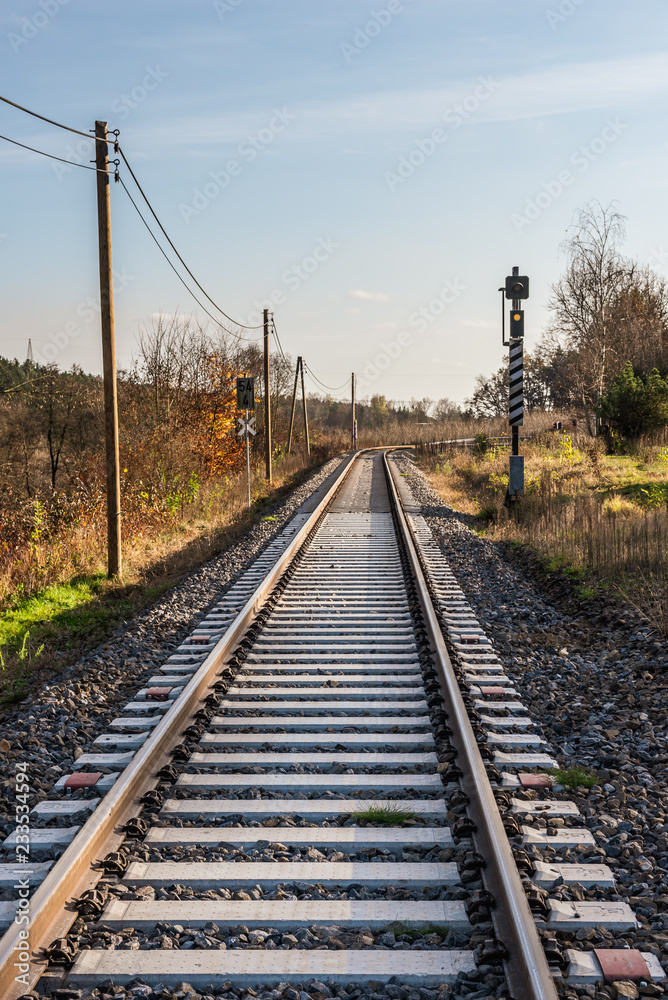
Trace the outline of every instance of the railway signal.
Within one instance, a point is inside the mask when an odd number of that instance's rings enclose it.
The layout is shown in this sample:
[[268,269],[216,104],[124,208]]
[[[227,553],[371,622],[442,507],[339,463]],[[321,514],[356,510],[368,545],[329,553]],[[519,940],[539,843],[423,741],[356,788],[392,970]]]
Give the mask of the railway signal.
[[[509,348],[509,421],[512,436],[511,453],[509,460],[509,481],[506,502],[510,502],[512,498],[524,493],[524,457],[519,455],[519,428],[523,423],[524,404],[523,385],[523,360],[524,310],[520,308],[521,301],[529,298],[529,277],[519,275],[519,268],[515,266],[512,270],[512,274],[506,277],[504,286],[499,289],[502,294],[502,343]],[[512,300],[508,342],[505,338],[505,317],[504,298]]]

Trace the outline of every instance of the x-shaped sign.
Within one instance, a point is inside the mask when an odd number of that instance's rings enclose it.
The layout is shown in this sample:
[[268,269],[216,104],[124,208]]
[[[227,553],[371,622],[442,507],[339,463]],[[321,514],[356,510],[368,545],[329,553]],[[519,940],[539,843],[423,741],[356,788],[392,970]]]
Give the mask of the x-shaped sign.
[[244,417],[239,417],[237,418],[241,426],[237,436],[243,436],[246,431],[247,431],[254,436],[256,435],[256,429],[254,428],[255,416],[251,416],[247,421]]

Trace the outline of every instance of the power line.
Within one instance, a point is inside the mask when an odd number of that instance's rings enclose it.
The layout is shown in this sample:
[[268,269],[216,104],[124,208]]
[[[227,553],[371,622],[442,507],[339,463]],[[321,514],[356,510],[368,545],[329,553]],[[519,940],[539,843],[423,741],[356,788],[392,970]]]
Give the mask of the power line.
[[[127,195],[148,232],[163,256],[180,281],[195,301],[212,320],[218,325],[220,325],[220,320],[212,314],[208,310],[192,291],[169,258],[150,227],[126,186],[122,178],[119,178],[121,184]],[[232,333],[232,335],[246,342],[252,342],[247,338],[245,338],[239,334]]]
[[317,392],[325,392],[326,395],[337,400],[348,399],[347,395],[341,395],[328,389],[323,386],[318,384],[315,379],[305,366],[304,366],[307,376],[311,381],[314,387]]
[[272,313],[272,328],[274,337],[276,341],[278,347],[283,359],[286,360],[286,356],[281,343],[276,326],[274,318]]
[[[0,95],[0,101],[16,108],[27,114],[67,131],[84,136],[95,141],[113,142],[116,149],[120,154],[131,176],[150,211],[172,249],[187,272],[200,290],[216,309],[230,322],[239,327],[246,329],[260,329],[262,325],[252,326],[238,322],[224,311],[209,295],[188,267],[173,243],[159,219],[142,188],[123,151],[118,144],[118,131],[108,133],[115,137],[111,140],[106,139],[77,130],[32,111]],[[85,167],[84,163],[76,165]],[[93,166],[87,169],[98,169]],[[39,153],[39,149],[31,151]],[[62,159],[57,156],[53,159]],[[52,154],[42,154],[48,156]],[[62,160],[69,163],[70,161]]]
[[322,382],[311,370],[308,365],[304,362],[304,366],[307,372],[315,382],[316,382],[323,388],[329,391],[338,392],[347,388],[351,381],[349,377],[344,384],[338,387],[331,387]]
[[118,133],[110,133],[115,135],[114,140],[103,139],[94,135],[69,127],[30,110],[0,95],[0,101],[12,106],[32,116],[42,120],[64,130],[81,135],[92,141],[103,141],[107,143],[116,142]]
[[119,145],[118,150],[131,176],[150,211],[172,249],[187,272],[212,305],[227,319],[235,325],[245,329],[261,329],[263,325],[252,326],[241,323],[229,316],[209,295],[197,280],[186,264],[164,228],[137,179],[121,147]]
[[276,332],[272,330],[275,342],[283,360],[286,360],[286,356]]
[[339,391],[345,389],[350,382],[350,376],[345,383],[338,387],[332,387],[327,385],[319,379],[306,363],[304,362],[307,371],[312,378],[324,388],[333,391]]
[[[408,373],[403,372],[399,373],[394,373],[383,371],[377,377],[388,378],[409,378],[428,377],[444,379],[444,378],[461,377],[470,378],[478,373],[462,373],[450,372],[446,373],[432,372]],[[341,375],[346,374],[343,372],[330,372],[329,375]]]
[[[25,113],[62,129],[95,141],[113,142],[116,149],[120,154],[138,190],[169,245],[188,274],[209,302],[232,324],[243,329],[258,330],[262,328],[261,324],[253,326],[239,322],[225,312],[202,286],[184,260],[166,231],[139,182],[123,151],[118,144],[118,130],[108,133],[115,137],[111,140],[77,130],[28,109],[0,95],[1,101]],[[216,324],[221,323],[193,293],[166,254],[131,195],[127,187],[116,171],[116,175],[141,220],[164,257],[178,278],[195,301]],[[0,134],[1,139],[41,155],[69,164],[98,172],[98,167],[77,163],[42,151],[18,142]],[[273,333],[281,355],[285,360],[285,354],[272,317]],[[257,338],[246,338],[239,334],[232,333],[239,341],[250,342]],[[119,161],[112,161],[117,168]]]
[[[69,165],[104,173],[108,173],[107,171],[103,171],[94,166],[75,162],[62,158],[19,142],[1,134],[0,139],[4,140],[20,147],[31,151],[37,154],[65,163]],[[120,161],[113,161],[117,166]]]

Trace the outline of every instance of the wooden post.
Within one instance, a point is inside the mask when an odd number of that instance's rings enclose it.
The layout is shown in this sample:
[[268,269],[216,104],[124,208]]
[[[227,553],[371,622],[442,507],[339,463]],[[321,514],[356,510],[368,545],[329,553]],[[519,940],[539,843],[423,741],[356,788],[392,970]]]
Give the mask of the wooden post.
[[301,382],[303,405],[303,410],[305,434],[305,439],[307,455],[310,457],[310,445],[307,410],[307,403],[304,382],[304,370],[303,359],[300,359]]
[[351,413],[351,446],[353,450],[356,450],[357,444],[356,416],[356,403],[355,394],[356,384],[355,373],[352,373],[351,384],[351,400],[352,404]]
[[98,224],[101,322],[104,390],[108,541],[108,577],[120,577],[122,570],[119,441],[114,326],[111,244],[110,217],[110,185],[108,171],[107,122],[96,121],[95,130]]
[[264,352],[264,378],[265,432],[265,449],[266,479],[270,486],[272,481],[272,445],[271,420],[270,375],[269,340],[269,310],[265,308],[263,312]]
[[291,413],[289,428],[289,433],[287,447],[287,453],[291,454],[291,445],[295,414],[298,379],[301,362],[301,358],[300,355],[297,359],[293,391]]

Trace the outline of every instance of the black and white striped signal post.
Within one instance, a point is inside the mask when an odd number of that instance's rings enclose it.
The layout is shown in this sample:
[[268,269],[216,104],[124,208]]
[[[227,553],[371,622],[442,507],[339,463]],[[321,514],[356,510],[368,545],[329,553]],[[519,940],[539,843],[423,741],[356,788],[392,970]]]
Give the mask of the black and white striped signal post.
[[519,267],[513,267],[512,274],[506,278],[505,286],[498,290],[504,293],[506,299],[512,300],[512,307],[510,315],[510,332],[508,342],[505,338],[505,314],[504,301],[502,297],[502,338],[504,346],[509,346],[509,423],[511,427],[512,441],[511,455],[509,459],[509,482],[507,500],[524,492],[524,457],[519,455],[519,428],[523,423],[524,404],[523,385],[523,359],[524,311],[520,306],[521,300],[529,298],[529,277],[519,276]]

